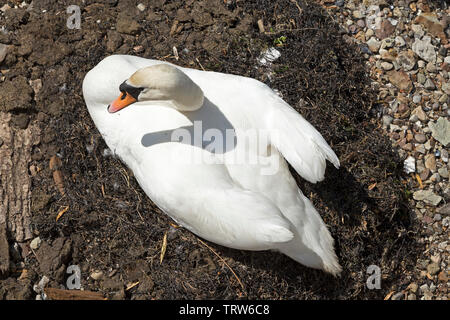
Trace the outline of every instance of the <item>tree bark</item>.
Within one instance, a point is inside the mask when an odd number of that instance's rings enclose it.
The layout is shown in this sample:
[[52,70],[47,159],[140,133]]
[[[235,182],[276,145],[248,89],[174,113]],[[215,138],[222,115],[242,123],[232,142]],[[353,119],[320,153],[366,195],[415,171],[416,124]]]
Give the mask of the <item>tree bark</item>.
[[31,160],[31,153],[33,145],[38,144],[40,139],[40,129],[35,125],[30,124],[27,129],[17,129],[9,126],[11,115],[0,111],[0,220],[0,271],[4,273],[9,269],[9,255],[8,244],[4,242],[9,238],[10,241],[22,242],[28,240],[32,237],[32,232],[30,228],[31,216],[31,178],[29,174],[29,164]]

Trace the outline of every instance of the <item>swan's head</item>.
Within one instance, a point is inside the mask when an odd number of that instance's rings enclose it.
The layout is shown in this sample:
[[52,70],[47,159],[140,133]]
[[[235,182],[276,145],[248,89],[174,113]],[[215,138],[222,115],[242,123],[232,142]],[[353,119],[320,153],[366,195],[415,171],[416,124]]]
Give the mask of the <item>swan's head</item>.
[[192,111],[200,108],[203,104],[204,96],[202,91],[199,86],[192,81],[186,74],[179,69],[171,65],[165,64],[158,64],[137,70],[131,77],[123,82],[119,88],[121,95],[108,106],[108,111],[112,113],[116,112],[136,102],[143,101],[169,101],[177,109],[183,111]]

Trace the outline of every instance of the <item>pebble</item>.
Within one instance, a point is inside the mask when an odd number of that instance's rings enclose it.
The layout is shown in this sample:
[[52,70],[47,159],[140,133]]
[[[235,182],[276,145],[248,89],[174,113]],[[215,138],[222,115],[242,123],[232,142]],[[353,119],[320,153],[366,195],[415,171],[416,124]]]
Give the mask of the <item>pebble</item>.
[[407,44],[406,43],[403,37],[399,36],[396,36],[394,42],[395,40],[395,46],[398,47],[403,47]]
[[393,119],[394,118],[388,115],[383,115],[382,120],[384,126],[387,127],[392,123]]
[[4,5],[0,8],[0,11],[5,12],[10,9],[12,8],[7,4],[6,4]]
[[413,103],[418,104],[421,102],[422,98],[420,95],[414,95],[412,101],[413,99]]
[[441,152],[441,158],[444,163],[448,163],[449,157],[447,150],[443,149]]
[[414,34],[414,38],[419,38],[419,39],[423,37],[425,33],[421,25],[417,24],[412,24],[411,27],[411,29]]
[[400,300],[404,297],[404,293],[403,292],[399,292],[395,294],[394,294],[391,299],[392,300]]
[[447,272],[443,271],[439,273],[438,276],[438,280],[445,283],[448,282],[448,276]]
[[281,52],[276,49],[272,47],[262,52],[262,53],[260,57],[258,58],[258,62],[263,65],[268,65],[279,58],[281,56]]
[[382,49],[388,49],[393,47],[395,42],[394,41],[394,40],[390,38],[385,38],[387,39],[382,40],[380,47]]
[[426,137],[425,135],[421,133],[416,133],[418,134],[415,134],[414,138],[416,141],[416,142],[420,143],[424,143],[426,141]]
[[356,25],[361,28],[364,28],[365,26],[365,21],[361,19],[357,21]]
[[44,275],[38,283],[33,286],[33,291],[34,289],[35,293],[42,294],[44,291],[44,289],[49,282],[49,278],[48,277]]
[[438,172],[441,177],[448,179],[449,177],[449,173],[447,167],[442,167],[438,169]]
[[413,85],[408,74],[404,71],[396,71],[392,70],[386,73],[390,82],[400,90],[408,93],[412,91]]
[[430,178],[430,181],[436,183],[434,182],[439,182],[441,181],[441,177],[440,177],[439,173],[436,172],[435,174],[434,172]]
[[447,229],[450,225],[450,217],[444,217],[446,218],[442,219],[442,225],[443,227],[447,227]]
[[418,190],[413,193],[413,197],[415,200],[422,201],[426,203],[431,205],[436,206],[441,202],[442,198],[441,196],[437,195],[431,190]]
[[418,73],[417,76],[417,82],[423,85],[426,81],[427,80],[426,76],[422,73]]
[[431,130],[432,134],[432,136],[444,146],[445,146],[450,143],[450,123],[448,119],[441,117],[440,116],[436,122],[429,121],[431,122],[428,125]]
[[381,65],[382,69],[386,71],[393,69],[393,64],[392,64],[388,62],[382,62]]
[[442,91],[444,91],[447,95],[450,94],[450,83],[444,82],[446,83],[443,83],[441,87]]
[[439,150],[436,150],[434,154],[435,154],[435,157],[440,157],[441,154]]
[[440,270],[440,265],[436,263],[433,262],[431,263],[427,266],[427,272],[432,276],[437,274]]
[[95,271],[91,273],[90,276],[93,280],[98,280],[102,278],[103,278],[103,272],[101,271]]
[[400,67],[401,67],[406,71],[408,71],[413,70],[416,64],[416,60],[414,52],[411,50],[407,50],[399,53],[396,59],[396,61]]
[[425,156],[425,167],[429,169],[433,172],[437,171],[436,170],[436,159],[434,154],[429,154]]
[[420,175],[419,175],[422,181],[426,181],[429,178],[430,174],[430,170],[428,168],[424,168],[420,173]]
[[431,293],[432,291],[432,293],[435,292],[436,288],[436,285],[433,283],[431,283],[429,287]]
[[437,73],[438,70],[435,64],[431,62],[429,62],[426,66],[426,71],[430,73]]
[[36,250],[40,247],[41,243],[41,241],[40,237],[37,237],[33,239],[30,243],[30,247],[32,250]]
[[412,173],[414,173],[416,171],[415,162],[415,158],[411,156],[409,156],[406,160],[405,158],[403,169],[404,167],[404,170],[407,174]]
[[426,150],[423,144],[416,144],[415,149],[418,152],[422,154],[425,154],[426,152]]
[[434,47],[431,43],[431,38],[429,37],[423,37],[423,39],[421,40],[416,38],[414,43],[412,45],[412,49],[414,53],[415,53],[421,58],[428,62],[436,62],[436,52]]
[[365,17],[365,14],[362,12],[358,10],[356,10],[352,12],[353,17],[357,19],[360,19]]
[[138,10],[142,12],[145,11],[146,7],[143,3],[139,3],[137,6]]
[[432,90],[436,89],[436,87],[434,83],[431,79],[428,78],[425,83],[424,86],[424,88],[428,90]]
[[379,50],[381,45],[380,41],[376,40],[376,38],[372,37],[366,43],[371,51],[373,53],[377,53]]
[[416,115],[419,120],[424,121],[428,118],[427,117],[421,106],[416,107],[411,113],[412,115]]
[[416,114],[412,114],[409,119],[410,122],[414,122],[418,121],[418,116]]
[[445,103],[448,99],[448,95],[447,94],[443,94],[439,99],[438,101],[441,103]]
[[418,287],[417,283],[412,283],[408,286],[409,288],[409,290],[413,293],[417,293],[418,289]]
[[9,46],[4,44],[0,43],[0,63],[2,63],[6,56],[8,51]]
[[[382,20],[379,25],[379,28],[375,29],[375,34],[377,37],[378,38],[382,40],[386,38],[391,36],[394,32],[395,30],[395,26],[388,20]],[[376,25],[379,23],[375,22]]]
[[417,299],[415,294],[412,293],[408,295],[407,299],[410,300],[416,300]]

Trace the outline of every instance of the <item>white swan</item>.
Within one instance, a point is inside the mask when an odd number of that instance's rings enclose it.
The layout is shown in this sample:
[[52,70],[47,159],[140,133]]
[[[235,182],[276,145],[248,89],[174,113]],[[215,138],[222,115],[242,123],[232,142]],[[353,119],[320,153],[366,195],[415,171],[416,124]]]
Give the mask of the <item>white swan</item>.
[[266,85],[254,79],[234,75],[183,68],[165,62],[124,55],[114,55],[104,59],[87,74],[83,82],[83,95],[90,114],[108,146],[133,172],[139,184],[154,203],[179,224],[202,238],[227,247],[248,250],[277,250],[306,266],[324,270],[336,276],[342,271],[332,245],[334,241],[321,218],[309,200],[304,196],[291,175],[284,157],[302,177],[313,183],[323,180],[327,159],[339,168],[339,159],[317,130]]

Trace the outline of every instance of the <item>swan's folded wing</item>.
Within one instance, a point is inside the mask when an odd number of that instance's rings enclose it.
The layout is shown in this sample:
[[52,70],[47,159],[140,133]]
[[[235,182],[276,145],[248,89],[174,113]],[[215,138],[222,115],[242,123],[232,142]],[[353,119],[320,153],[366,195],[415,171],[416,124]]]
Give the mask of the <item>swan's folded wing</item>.
[[[134,172],[139,183],[144,190],[161,209],[184,227],[201,237],[218,244],[238,249],[255,250],[273,249],[279,243],[290,241],[294,236],[291,230],[293,226],[283,215],[277,206],[264,196],[258,193],[239,187],[231,177],[225,165],[218,163],[213,165],[213,155],[206,151],[189,145],[174,143],[160,144],[151,150],[146,150],[146,155],[142,154],[139,160],[131,158],[131,154],[125,152],[124,160]],[[208,165],[197,163],[192,159],[207,159]]]
[[326,160],[329,160],[337,169],[340,165],[339,160],[334,152],[321,135],[316,129],[297,112],[280,98],[271,96],[272,104],[267,118],[266,119],[266,124],[270,130],[271,144],[275,146],[298,173],[307,180],[313,183],[323,180],[326,166]]
[[172,216],[183,226],[199,236],[218,244],[238,249],[249,250],[263,250],[275,248],[277,244],[287,242],[293,239],[294,235],[291,230],[292,226],[283,216],[279,210],[266,198],[256,193],[236,187],[231,189],[216,189],[204,190],[200,193],[196,193],[199,199],[193,199],[191,192],[191,210],[184,210],[178,217],[174,217],[173,213],[178,210],[172,210]]

